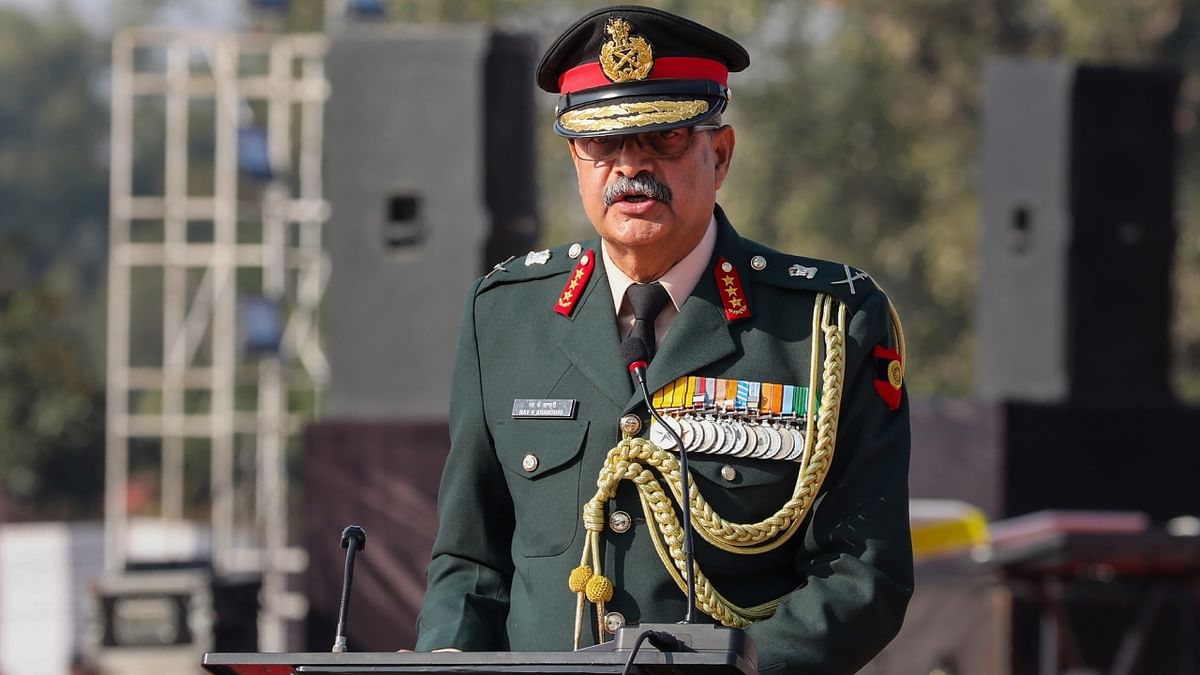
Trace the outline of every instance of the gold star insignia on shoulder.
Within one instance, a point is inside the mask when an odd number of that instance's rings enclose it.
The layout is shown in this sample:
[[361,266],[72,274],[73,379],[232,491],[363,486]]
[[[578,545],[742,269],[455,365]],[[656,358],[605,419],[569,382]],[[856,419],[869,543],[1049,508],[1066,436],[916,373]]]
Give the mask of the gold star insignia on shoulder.
[[728,322],[745,319],[751,316],[750,308],[745,300],[745,292],[737,269],[729,261],[722,257],[717,262],[713,271],[723,303],[723,308]]
[[595,256],[593,250],[588,250],[578,261],[573,271],[568,277],[567,282],[554,307],[554,311],[560,315],[570,317],[583,291],[586,287],[595,266]]

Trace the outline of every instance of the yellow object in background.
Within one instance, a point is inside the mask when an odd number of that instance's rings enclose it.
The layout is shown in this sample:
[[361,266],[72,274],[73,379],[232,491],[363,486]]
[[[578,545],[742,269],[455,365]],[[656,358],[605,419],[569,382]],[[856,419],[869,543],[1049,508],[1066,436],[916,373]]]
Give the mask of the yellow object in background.
[[983,512],[973,505],[957,500],[910,499],[910,522],[914,560],[918,561],[950,554],[966,553],[978,546],[987,545],[990,541],[987,519]]

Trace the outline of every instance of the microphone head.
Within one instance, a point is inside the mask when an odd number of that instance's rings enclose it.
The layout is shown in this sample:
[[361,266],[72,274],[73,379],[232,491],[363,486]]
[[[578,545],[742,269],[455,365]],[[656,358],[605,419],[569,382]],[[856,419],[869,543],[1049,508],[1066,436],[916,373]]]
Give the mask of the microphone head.
[[639,337],[629,336],[620,344],[620,352],[622,360],[631,372],[638,367],[646,367],[650,357],[649,350],[644,340]]
[[364,529],[357,525],[349,525],[343,531],[341,537],[341,544],[342,548],[349,548],[353,541],[357,549],[361,551],[365,549],[366,534]]

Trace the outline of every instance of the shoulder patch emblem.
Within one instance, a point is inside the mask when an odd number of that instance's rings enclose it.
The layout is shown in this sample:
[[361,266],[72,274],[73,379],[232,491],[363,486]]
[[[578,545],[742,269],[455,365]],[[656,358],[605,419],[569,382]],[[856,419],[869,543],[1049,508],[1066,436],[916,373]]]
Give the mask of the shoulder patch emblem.
[[900,406],[904,377],[904,370],[901,356],[898,351],[877,344],[873,349],[873,354],[876,360],[876,367],[877,375],[874,385],[877,392],[887,405],[890,410],[896,410]]
[[579,259],[554,307],[554,311],[563,316],[570,317],[580,296],[587,285],[595,265],[595,258],[594,249],[588,249]]

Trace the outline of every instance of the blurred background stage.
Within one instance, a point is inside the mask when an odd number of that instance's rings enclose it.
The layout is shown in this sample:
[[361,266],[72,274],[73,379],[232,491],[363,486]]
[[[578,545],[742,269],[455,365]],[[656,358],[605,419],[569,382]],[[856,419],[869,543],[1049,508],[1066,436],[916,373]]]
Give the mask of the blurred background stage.
[[[0,200],[0,662],[0,672],[16,675],[92,668],[111,673],[194,672],[202,651],[329,650],[333,637],[344,555],[337,538],[345,524],[362,524],[371,540],[357,563],[349,649],[389,651],[413,645],[448,438],[449,376],[462,301],[472,280],[511,256],[591,236],[560,141],[549,132],[554,97],[535,92],[531,74],[546,39],[594,3],[326,0],[126,3],[77,0],[53,10],[10,0],[0,3],[0,32],[27,61],[0,55],[14,101],[0,101]],[[871,1],[658,2],[741,38],[754,56],[726,120],[738,127],[738,158],[720,199],[743,234],[776,246],[869,269],[898,304],[910,336],[913,433],[911,488],[919,587],[900,637],[864,671],[873,675],[1087,673],[1178,675],[1200,673],[1200,492],[1194,488],[1200,424],[1200,162],[1200,8],[1181,0],[1100,9],[1089,3]]]

